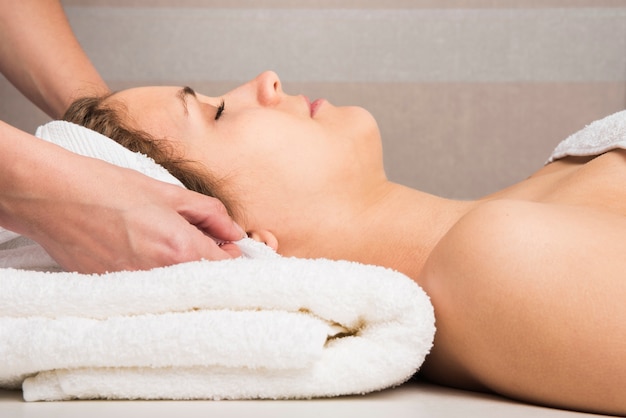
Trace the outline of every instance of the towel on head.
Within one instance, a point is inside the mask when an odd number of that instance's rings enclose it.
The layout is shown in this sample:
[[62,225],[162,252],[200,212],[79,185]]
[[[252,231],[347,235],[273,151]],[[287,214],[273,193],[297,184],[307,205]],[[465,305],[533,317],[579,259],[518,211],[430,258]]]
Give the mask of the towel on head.
[[[246,239],[239,242],[244,257],[220,261],[200,261],[143,271],[88,275],[55,271],[47,272],[9,268],[0,269],[0,387],[23,389],[25,400],[108,399],[293,399],[365,393],[401,384],[418,370],[431,347],[435,333],[433,309],[428,297],[416,283],[396,271],[352,262],[281,257],[262,244]],[[134,155],[101,135],[65,122],[53,122],[39,129],[37,134],[84,155],[109,160],[131,161],[130,167],[168,177],[145,156]],[[7,242],[20,239],[7,232],[0,235]],[[142,162],[136,167],[132,159]]]

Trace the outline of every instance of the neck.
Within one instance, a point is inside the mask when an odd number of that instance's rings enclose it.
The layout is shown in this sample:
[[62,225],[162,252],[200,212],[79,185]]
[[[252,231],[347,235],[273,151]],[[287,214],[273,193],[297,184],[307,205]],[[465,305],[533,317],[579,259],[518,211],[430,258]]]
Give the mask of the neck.
[[328,222],[328,217],[321,228],[319,223],[304,236],[308,236],[306,248],[295,249],[290,255],[336,259],[343,259],[387,267],[399,271],[416,280],[431,252],[438,242],[458,220],[474,206],[474,202],[468,202],[445,199],[387,181],[365,204],[351,206],[349,210],[334,212],[348,214],[344,216],[338,216],[336,222]]

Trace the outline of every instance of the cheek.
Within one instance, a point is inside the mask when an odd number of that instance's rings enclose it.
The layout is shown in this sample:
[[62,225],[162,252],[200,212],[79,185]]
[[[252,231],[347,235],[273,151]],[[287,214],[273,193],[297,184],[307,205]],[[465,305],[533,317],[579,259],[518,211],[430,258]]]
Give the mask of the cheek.
[[344,111],[332,113],[328,118],[315,123],[306,123],[289,119],[239,120],[221,132],[221,150],[216,149],[211,157],[212,164],[232,187],[233,192],[246,207],[255,207],[259,210],[272,210],[297,204],[311,204],[330,193],[343,193],[346,188],[353,190],[357,183],[362,183],[372,170],[372,165],[382,161],[379,151],[380,143],[377,127],[370,114],[359,108],[349,108]]
[[324,131],[314,124],[300,121],[291,117],[270,114],[270,116],[241,118],[234,122],[229,130],[224,132],[224,137],[228,139],[228,153],[242,165],[247,166],[249,170],[254,171],[267,175],[278,175],[297,170],[301,163],[305,163],[319,150]]
[[245,201],[245,205],[254,213],[274,214],[284,212],[309,200],[318,195],[320,190],[324,190],[324,161],[318,153],[307,147],[299,146],[295,143],[288,143],[281,146],[274,146],[269,140],[263,139],[265,145],[255,147],[243,157],[233,164],[230,171],[231,176],[228,180],[233,187],[233,191]]

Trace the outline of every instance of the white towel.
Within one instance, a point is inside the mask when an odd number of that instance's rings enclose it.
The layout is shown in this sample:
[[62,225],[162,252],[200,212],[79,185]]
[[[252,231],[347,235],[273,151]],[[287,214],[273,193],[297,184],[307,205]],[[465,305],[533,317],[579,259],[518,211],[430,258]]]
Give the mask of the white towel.
[[[26,401],[107,398],[132,399],[210,399],[305,398],[365,393],[404,383],[419,369],[433,342],[435,329],[432,304],[421,288],[406,276],[388,269],[351,262],[281,257],[263,245],[246,238],[239,243],[245,257],[221,261],[199,261],[145,271],[86,275],[64,272],[45,272],[6,268],[0,270],[0,387],[11,388],[22,387]],[[75,125],[54,122],[37,131],[46,135],[55,130],[54,141],[62,145],[68,129],[72,136],[96,134]],[[93,156],[106,159],[111,140],[91,145]],[[2,232],[6,242],[19,238]],[[116,155],[130,152],[114,146]]]
[[547,161],[549,163],[561,158],[568,156],[592,156],[601,154],[615,148],[619,148],[626,149],[626,111],[621,111],[607,116],[588,125],[584,128],[571,135],[560,143],[557,146]]
[[289,258],[242,259],[214,262],[196,262],[141,272],[124,272],[93,276],[70,273],[47,273],[4,269],[0,278],[0,357],[4,363],[0,370],[1,387],[16,387],[24,380],[24,397],[28,400],[56,400],[78,398],[212,399],[273,398],[304,398],[369,392],[402,383],[418,369],[431,346],[434,333],[434,318],[429,299],[414,282],[394,271],[355,263]]
[[100,159],[119,166],[133,169],[156,179],[183,187],[181,182],[164,168],[145,155],[140,153],[132,152],[105,136],[79,125],[64,121],[53,121],[39,127],[36,131],[35,136],[58,145],[80,155]]

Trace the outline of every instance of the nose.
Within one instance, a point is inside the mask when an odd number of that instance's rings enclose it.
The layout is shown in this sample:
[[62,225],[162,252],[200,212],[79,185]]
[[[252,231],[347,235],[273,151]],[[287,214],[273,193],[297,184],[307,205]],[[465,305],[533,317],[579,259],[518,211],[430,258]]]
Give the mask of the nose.
[[254,81],[256,85],[258,101],[264,105],[270,105],[274,104],[279,100],[282,93],[281,83],[277,74],[272,71],[265,71],[257,76]]

